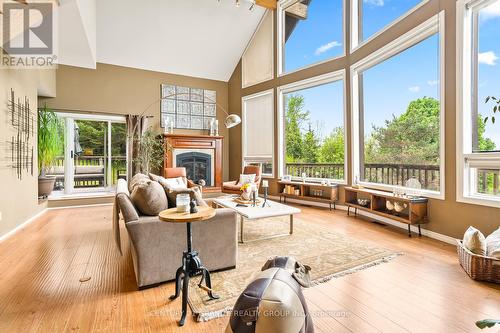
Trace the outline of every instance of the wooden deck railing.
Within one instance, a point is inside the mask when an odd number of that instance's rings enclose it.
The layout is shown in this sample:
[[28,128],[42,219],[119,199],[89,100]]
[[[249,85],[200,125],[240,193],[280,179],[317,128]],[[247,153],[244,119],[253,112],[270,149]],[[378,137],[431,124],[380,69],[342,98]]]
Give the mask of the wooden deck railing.
[[[439,190],[439,165],[381,164],[372,164],[364,164],[364,176],[363,180],[369,182],[403,186],[406,180],[410,178],[416,178],[422,184],[422,188],[430,190]],[[344,164],[339,164],[319,163],[315,164],[303,163],[286,163],[286,174],[296,177],[301,177],[302,173],[306,173],[307,177],[335,179],[344,179]]]
[[[126,156],[112,156],[112,184],[116,183],[117,179],[120,178],[126,177]],[[79,156],[74,159],[75,167],[84,166],[104,166],[108,159],[104,156]],[[106,169],[104,167],[103,170],[102,177],[93,177],[96,179],[80,180],[75,179],[74,184],[74,188],[102,187],[104,185]],[[56,178],[55,189],[62,189],[64,186],[64,174]],[[60,167],[64,166],[64,156],[58,156],[55,165]]]
[[317,163],[316,164],[302,163],[286,163],[286,174],[295,177],[301,177],[304,172],[308,177],[315,178],[338,179],[344,179],[344,164]]
[[391,185],[404,186],[406,181],[411,178],[417,179],[420,183],[423,189],[438,191],[440,182],[440,169],[439,165],[424,165],[402,164],[365,164],[364,169],[364,180],[370,182],[387,184]]
[[[439,191],[440,181],[440,165],[395,164],[384,164],[366,163],[363,168],[364,176],[362,180],[374,183],[404,186],[405,182],[410,178],[416,178],[421,184],[423,189]],[[308,163],[286,163],[286,174],[295,177],[300,177],[304,172],[308,177],[315,178],[340,179],[344,179],[344,164],[318,163],[314,164]],[[477,193],[493,195],[500,195],[500,170],[496,169],[481,169],[477,171]]]
[[496,169],[481,169],[477,171],[477,186],[476,191],[479,193],[493,195],[500,195],[500,182],[499,180],[500,170]]

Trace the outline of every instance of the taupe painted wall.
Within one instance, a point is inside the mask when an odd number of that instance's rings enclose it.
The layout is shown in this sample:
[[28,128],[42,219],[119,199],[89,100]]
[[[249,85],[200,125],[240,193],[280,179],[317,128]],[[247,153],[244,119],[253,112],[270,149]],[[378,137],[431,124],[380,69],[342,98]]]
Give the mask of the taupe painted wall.
[[248,86],[274,78],[273,77],[273,69],[274,65],[273,60],[273,34],[272,36],[273,15],[273,11],[267,11],[259,25],[259,26],[243,55],[241,60],[242,66],[242,77],[244,86]]
[[[431,0],[416,11],[365,45],[359,48],[353,53],[339,59],[330,61],[279,77],[275,74],[274,79],[241,90],[241,65],[236,68],[229,83],[229,105],[232,111],[241,114],[241,97],[290,83],[341,69],[345,69],[349,74],[349,66],[355,63],[443,10],[445,11],[445,75],[446,93],[444,97],[445,107],[445,200],[430,199],[429,212],[430,223],[424,227],[436,232],[453,237],[461,238],[466,228],[470,225],[474,225],[485,233],[490,233],[500,225],[500,209],[461,203],[456,202],[456,72],[456,2],[452,0]],[[241,169],[241,129],[237,138],[235,132],[230,143],[231,160],[230,171],[230,177],[236,179]],[[348,88],[347,103],[348,115],[346,134],[348,153],[346,157],[349,169],[348,176],[348,182],[352,180],[351,151],[351,126],[350,122],[351,114],[351,92]],[[350,32],[348,27],[345,32],[344,44],[350,45]],[[274,33],[276,38],[277,17],[275,15],[274,26]],[[346,27],[350,26],[350,17],[346,15]],[[346,13],[350,12],[349,1],[346,1]],[[350,88],[350,78],[346,77],[346,86]],[[273,183],[270,190],[275,194],[276,188]],[[275,73],[277,73],[277,58],[275,57]],[[276,144],[276,157],[279,149]],[[343,191],[341,191],[341,200],[343,200]],[[275,55],[277,50],[275,42]]]
[[[149,121],[155,131],[161,134],[160,121],[160,84],[164,83],[199,88],[215,90],[217,94],[217,101],[224,109],[228,110],[228,83],[225,82],[150,71],[98,63],[96,70],[61,65],[57,71],[57,98],[47,99],[47,104],[54,109],[88,113],[99,113],[124,115],[129,114],[145,114],[153,116]],[[218,109],[217,116],[219,123],[220,134],[224,136],[223,165],[223,178],[227,179],[228,175],[229,155],[228,151],[229,145],[228,131],[223,124],[225,116],[222,111]],[[208,134],[207,131],[173,130],[177,133]]]
[[[0,178],[1,182],[0,193],[0,212],[2,216],[0,223],[0,237],[20,225],[45,208],[45,202],[38,204],[38,184],[37,180],[38,174],[37,159],[36,152],[34,158],[34,175],[23,172],[23,180],[18,180],[15,170],[9,167],[9,152],[6,145],[6,141],[11,141],[15,132],[9,122],[7,105],[10,98],[10,88],[14,90],[16,98],[24,99],[24,95],[30,99],[30,108],[36,111],[38,107],[37,95],[55,95],[55,70],[0,70],[0,139],[1,145],[0,162]],[[37,152],[36,143],[36,136],[29,139],[30,145],[34,145],[34,151]]]

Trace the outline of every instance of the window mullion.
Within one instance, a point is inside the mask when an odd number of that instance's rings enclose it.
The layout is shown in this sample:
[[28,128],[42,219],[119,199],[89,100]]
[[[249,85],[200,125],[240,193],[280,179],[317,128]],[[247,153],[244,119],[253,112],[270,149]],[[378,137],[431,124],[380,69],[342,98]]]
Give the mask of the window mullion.
[[471,53],[472,57],[472,66],[471,71],[472,75],[471,96],[471,109],[472,151],[479,151],[478,124],[477,125],[478,119],[478,16],[479,16],[477,11],[474,11],[472,17],[472,37],[471,41],[472,51]]
[[358,181],[364,180],[365,174],[364,170],[365,170],[365,151],[364,142],[365,144],[364,135],[364,101],[363,78],[363,74],[361,71],[358,75],[358,99],[359,99],[358,103],[359,113],[358,122],[359,144],[359,171],[358,169],[359,175]]

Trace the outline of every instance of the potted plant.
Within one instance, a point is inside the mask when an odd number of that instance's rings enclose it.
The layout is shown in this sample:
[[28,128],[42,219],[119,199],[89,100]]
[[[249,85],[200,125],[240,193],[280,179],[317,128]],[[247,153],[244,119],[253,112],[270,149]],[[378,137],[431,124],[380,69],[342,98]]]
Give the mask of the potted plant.
[[500,324],[500,320],[488,319],[484,319],[486,320],[481,320],[476,322],[476,326],[480,328],[481,329],[487,328],[491,328],[495,326],[496,324]]
[[47,197],[52,192],[55,183],[56,177],[47,175],[50,169],[55,164],[56,158],[61,149],[60,130],[61,128],[59,119],[53,111],[45,105],[38,112],[38,165],[39,169],[38,188],[38,193],[39,197]]
[[139,167],[140,172],[147,174],[154,170],[158,170],[162,168],[163,164],[164,152],[164,146],[163,137],[155,134],[151,129],[147,129],[141,137],[137,139],[138,147],[138,152],[137,157],[133,160]]

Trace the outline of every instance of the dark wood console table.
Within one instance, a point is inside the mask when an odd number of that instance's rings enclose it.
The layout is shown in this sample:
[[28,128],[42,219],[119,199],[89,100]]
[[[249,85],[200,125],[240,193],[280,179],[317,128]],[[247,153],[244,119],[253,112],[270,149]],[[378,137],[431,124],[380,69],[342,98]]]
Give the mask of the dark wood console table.
[[[396,196],[392,193],[383,191],[361,188],[360,189],[349,187],[345,187],[345,204],[348,208],[348,216],[352,207],[356,216],[358,209],[383,217],[388,218],[403,223],[408,224],[408,234],[411,238],[411,232],[410,225],[414,224],[418,225],[419,235],[421,235],[420,225],[428,222],[427,209],[428,199],[423,197],[404,197]],[[397,203],[401,206],[406,205],[405,209],[400,212],[387,209],[387,200],[392,204]],[[359,204],[357,199],[369,199],[368,205],[364,206]]]
[[[330,185],[322,185],[317,183],[294,181],[278,181],[278,189],[281,203],[282,199],[285,204],[287,198],[317,202],[329,204],[330,210],[334,209],[337,201],[338,201],[338,184]],[[288,193],[285,189],[291,189],[298,190],[298,194],[292,193]]]

